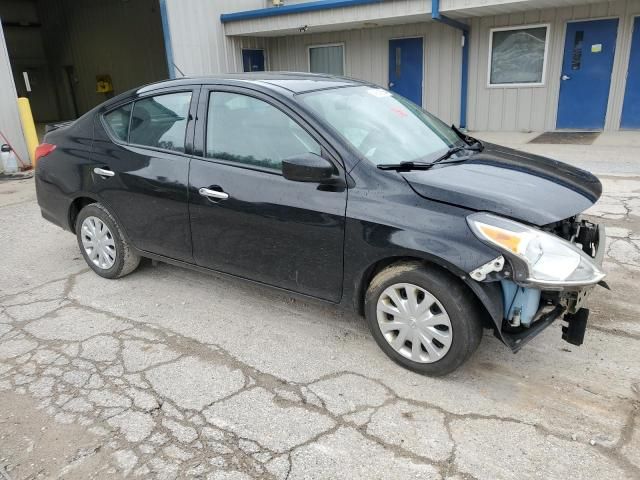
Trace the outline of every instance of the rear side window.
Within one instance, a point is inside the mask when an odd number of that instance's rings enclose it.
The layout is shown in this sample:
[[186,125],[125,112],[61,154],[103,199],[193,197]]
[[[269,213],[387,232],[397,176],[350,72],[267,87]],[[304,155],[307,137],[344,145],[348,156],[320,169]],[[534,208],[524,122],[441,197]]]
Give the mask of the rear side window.
[[206,157],[236,162],[281,171],[282,159],[308,153],[321,154],[320,146],[301,126],[282,111],[266,102],[246,95],[223,92],[212,92],[209,101],[206,141]]
[[119,140],[126,142],[128,134],[129,124],[132,106],[130,103],[106,114],[104,117],[110,131]]
[[129,142],[133,144],[142,145],[180,152],[185,152],[185,142],[186,128],[191,97],[191,92],[179,92],[146,98],[135,102],[131,122],[129,137]]

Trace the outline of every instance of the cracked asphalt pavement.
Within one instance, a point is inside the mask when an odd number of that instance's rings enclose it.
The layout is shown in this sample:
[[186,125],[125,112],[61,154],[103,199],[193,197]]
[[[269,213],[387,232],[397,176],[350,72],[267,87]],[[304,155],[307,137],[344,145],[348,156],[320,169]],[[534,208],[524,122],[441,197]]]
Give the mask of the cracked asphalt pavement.
[[276,291],[219,276],[209,276],[163,264],[147,265],[117,281],[101,279],[85,266],[73,236],[41,219],[31,179],[0,183],[0,479],[199,478],[216,480],[267,479],[549,479],[640,478],[640,294],[640,177],[603,177],[605,197],[588,212],[610,226],[606,266],[611,292],[598,288],[592,296],[590,322],[585,343],[580,349],[563,342],[558,321],[515,356],[487,331],[479,350],[463,368],[446,378],[427,378],[397,367],[377,348],[361,317],[329,306],[305,302]]

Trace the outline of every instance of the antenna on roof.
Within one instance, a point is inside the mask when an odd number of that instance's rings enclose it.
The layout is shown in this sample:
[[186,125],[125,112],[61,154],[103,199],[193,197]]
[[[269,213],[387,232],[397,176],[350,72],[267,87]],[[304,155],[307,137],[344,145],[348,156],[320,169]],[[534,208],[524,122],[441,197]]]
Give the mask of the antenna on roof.
[[176,64],[172,62],[174,68],[179,72],[182,77],[186,77],[186,76],[182,71]]

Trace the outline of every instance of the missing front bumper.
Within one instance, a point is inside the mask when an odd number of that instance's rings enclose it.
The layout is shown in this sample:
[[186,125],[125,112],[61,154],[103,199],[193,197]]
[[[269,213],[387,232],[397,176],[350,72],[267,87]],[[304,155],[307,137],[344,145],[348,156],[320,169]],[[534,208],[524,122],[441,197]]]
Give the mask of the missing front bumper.
[[[524,345],[534,338],[561,316],[567,324],[562,329],[562,338],[569,343],[578,346],[582,344],[584,340],[589,314],[589,309],[585,308],[586,302],[596,285],[592,285],[559,294],[557,300],[554,305],[541,308],[530,327],[516,330],[510,329],[508,323],[504,325],[499,335],[502,340],[515,353],[521,349]],[[590,224],[592,248],[592,254],[595,262],[599,267],[603,264],[606,242],[606,235],[604,225]],[[587,228],[583,223],[583,228]]]

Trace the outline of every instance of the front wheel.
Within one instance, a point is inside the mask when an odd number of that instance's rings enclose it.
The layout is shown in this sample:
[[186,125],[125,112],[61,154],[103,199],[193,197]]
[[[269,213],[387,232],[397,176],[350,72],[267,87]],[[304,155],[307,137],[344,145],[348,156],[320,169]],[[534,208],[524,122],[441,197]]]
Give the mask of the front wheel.
[[140,262],[140,257],[133,252],[115,219],[101,203],[94,203],[86,206],[79,212],[75,226],[78,244],[84,258],[88,265],[99,275],[106,278],[113,279],[127,275],[137,268]]
[[464,363],[478,347],[482,336],[482,325],[477,306],[468,290],[454,277],[433,267],[417,262],[407,262],[388,267],[376,275],[370,284],[365,297],[365,313],[370,330],[381,349],[393,360],[408,369],[431,376],[447,375]]

